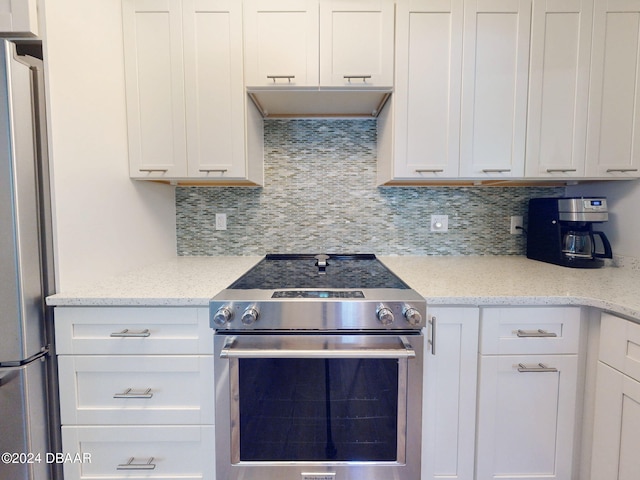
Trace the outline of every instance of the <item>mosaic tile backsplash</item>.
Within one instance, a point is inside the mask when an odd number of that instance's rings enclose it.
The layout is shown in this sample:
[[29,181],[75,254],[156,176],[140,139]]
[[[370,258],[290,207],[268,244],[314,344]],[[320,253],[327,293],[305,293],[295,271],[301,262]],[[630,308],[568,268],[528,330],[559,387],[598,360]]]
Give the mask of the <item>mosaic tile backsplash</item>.
[[[176,191],[177,229],[177,253],[182,256],[261,255],[268,253],[372,253],[386,255],[525,255],[525,236],[509,234],[510,215],[521,215],[526,216],[528,198],[564,195],[564,188],[552,187],[376,187],[376,121],[372,119],[345,120],[325,119],[289,119],[285,120],[265,120],[265,187],[178,187]],[[449,215],[449,232],[430,232],[431,214]],[[227,214],[227,230],[215,231],[215,213]]]

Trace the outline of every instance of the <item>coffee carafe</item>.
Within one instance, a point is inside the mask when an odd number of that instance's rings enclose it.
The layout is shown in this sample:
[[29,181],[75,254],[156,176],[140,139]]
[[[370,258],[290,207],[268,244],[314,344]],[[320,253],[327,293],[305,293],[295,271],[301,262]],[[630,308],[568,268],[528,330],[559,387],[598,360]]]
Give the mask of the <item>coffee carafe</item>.
[[[583,231],[569,230],[564,234],[563,241],[563,247],[562,251],[564,255],[568,257],[589,259],[600,258],[611,258],[610,253],[611,247],[604,233],[599,231]],[[596,250],[596,242],[593,236],[598,236],[605,247],[603,252],[599,254]]]
[[608,221],[606,197],[564,197],[562,198],[545,198],[531,199],[529,203],[529,222],[527,236],[527,257],[534,259],[565,266],[580,268],[598,268],[605,264],[603,258],[612,258],[611,246],[604,232],[593,230],[593,225]]

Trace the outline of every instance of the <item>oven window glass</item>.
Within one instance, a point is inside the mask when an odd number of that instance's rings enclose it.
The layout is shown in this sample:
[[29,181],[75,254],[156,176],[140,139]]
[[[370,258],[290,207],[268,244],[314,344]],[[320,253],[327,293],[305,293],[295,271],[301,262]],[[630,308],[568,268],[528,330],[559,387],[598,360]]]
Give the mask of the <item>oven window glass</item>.
[[295,359],[289,358],[239,360],[240,454],[240,461],[395,461],[397,456],[398,420],[398,359]]

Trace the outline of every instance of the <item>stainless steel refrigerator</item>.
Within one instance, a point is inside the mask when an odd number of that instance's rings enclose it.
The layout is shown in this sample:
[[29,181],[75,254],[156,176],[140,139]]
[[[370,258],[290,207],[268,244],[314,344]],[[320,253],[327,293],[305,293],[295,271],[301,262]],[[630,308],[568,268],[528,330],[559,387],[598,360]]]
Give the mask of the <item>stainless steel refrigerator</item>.
[[0,40],[0,455],[0,479],[24,480],[47,480],[53,477],[56,465],[50,461],[51,453],[59,450],[59,408],[57,404],[57,383],[53,352],[52,312],[46,307],[44,298],[55,291],[53,271],[48,161],[44,109],[42,63],[40,59],[21,53],[41,50],[38,44]]

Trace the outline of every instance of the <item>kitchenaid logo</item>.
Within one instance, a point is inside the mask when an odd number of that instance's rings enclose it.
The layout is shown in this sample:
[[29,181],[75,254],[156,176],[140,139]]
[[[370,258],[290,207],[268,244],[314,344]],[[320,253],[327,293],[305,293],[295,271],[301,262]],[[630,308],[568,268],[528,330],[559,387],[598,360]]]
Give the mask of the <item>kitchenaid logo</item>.
[[335,480],[336,473],[302,473],[302,480]]

